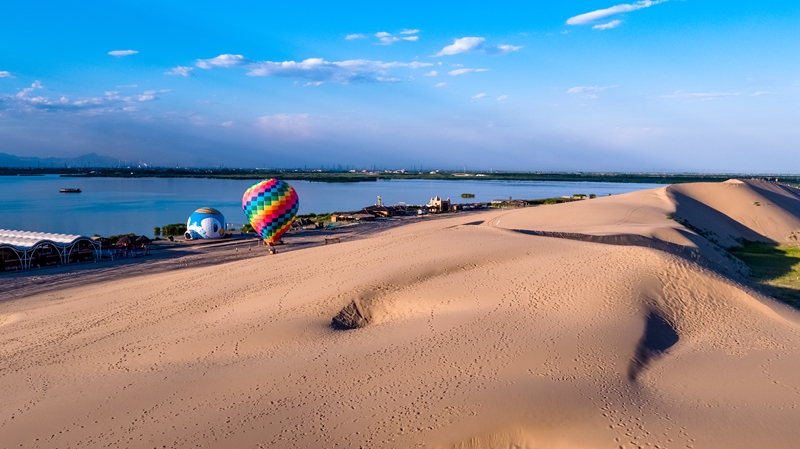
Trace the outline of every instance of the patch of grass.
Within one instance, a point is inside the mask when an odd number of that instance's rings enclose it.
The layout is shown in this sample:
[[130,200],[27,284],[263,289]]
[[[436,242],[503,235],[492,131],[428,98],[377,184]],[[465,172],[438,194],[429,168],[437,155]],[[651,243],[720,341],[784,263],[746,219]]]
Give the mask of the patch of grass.
[[744,242],[742,246],[728,249],[730,253],[744,262],[750,268],[752,279],[758,283],[767,294],[796,308],[800,309],[800,244],[784,244],[780,245],[757,242]]

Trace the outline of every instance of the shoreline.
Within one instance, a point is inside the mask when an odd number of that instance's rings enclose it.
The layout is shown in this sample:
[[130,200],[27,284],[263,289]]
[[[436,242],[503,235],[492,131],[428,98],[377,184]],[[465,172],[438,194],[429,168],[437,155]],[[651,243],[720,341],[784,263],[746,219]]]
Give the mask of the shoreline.
[[296,170],[254,169],[136,168],[127,167],[115,168],[102,167],[88,168],[22,168],[0,167],[0,176],[35,176],[47,174],[57,174],[64,178],[176,178],[228,179],[233,180],[259,180],[269,178],[277,178],[289,181],[305,181],[329,183],[344,183],[375,182],[379,180],[493,181],[587,182],[666,184],[672,184],[702,182],[721,182],[731,178],[764,179],[772,180],[777,179],[790,184],[800,184],[800,174],[760,173],[675,173],[653,172],[546,172],[482,171],[443,171],[367,170],[355,172],[330,170]]

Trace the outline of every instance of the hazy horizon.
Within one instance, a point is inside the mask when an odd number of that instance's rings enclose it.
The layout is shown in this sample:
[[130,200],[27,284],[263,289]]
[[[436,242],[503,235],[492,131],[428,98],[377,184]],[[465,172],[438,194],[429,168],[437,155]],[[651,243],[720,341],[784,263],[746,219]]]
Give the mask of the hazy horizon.
[[[578,1],[543,5],[513,3],[444,5],[416,2],[393,5],[358,2],[296,6],[285,4],[217,5],[209,2],[41,4],[35,21],[11,20],[0,32],[6,45],[0,47],[0,152],[26,157],[71,158],[90,153],[157,166],[219,167],[315,167],[322,166],[471,168],[477,170],[709,173],[799,173],[795,144],[800,140],[800,67],[796,47],[800,33],[800,5],[783,2],[710,2],[648,0],[633,2]],[[33,8],[28,4],[7,4],[7,17],[21,17]]]

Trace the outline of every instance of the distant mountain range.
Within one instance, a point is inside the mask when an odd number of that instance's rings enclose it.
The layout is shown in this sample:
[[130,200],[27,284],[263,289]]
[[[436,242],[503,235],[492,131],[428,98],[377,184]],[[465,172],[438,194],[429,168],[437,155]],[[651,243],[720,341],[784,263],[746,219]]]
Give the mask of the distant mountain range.
[[121,162],[117,159],[92,153],[86,154],[78,157],[68,158],[62,158],[52,157],[48,158],[32,157],[22,157],[5,153],[0,153],[0,167],[15,168],[47,168],[51,167],[55,168],[64,167],[70,168],[83,167],[117,167]]

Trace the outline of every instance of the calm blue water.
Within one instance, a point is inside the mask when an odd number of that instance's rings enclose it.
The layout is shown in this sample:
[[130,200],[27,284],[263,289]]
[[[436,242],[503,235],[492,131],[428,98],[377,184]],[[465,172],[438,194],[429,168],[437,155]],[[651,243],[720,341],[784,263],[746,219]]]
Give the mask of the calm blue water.
[[[158,178],[136,179],[110,178],[62,178],[56,175],[34,177],[0,176],[0,229],[24,230],[87,235],[107,235],[132,232],[151,236],[154,227],[172,223],[186,222],[189,215],[199,207],[209,206],[219,209],[230,223],[244,223],[245,219],[241,209],[241,199],[244,191],[256,181],[208,179],[176,179]],[[470,181],[391,180],[359,183],[315,183],[304,181],[289,181],[299,194],[301,214],[357,210],[376,203],[378,194],[382,196],[384,204],[425,204],[435,195],[458,202],[487,202],[497,198],[535,199],[580,193],[601,195],[617,194],[661,186],[652,184],[515,181]],[[81,194],[59,194],[59,188],[81,188]],[[461,193],[474,193],[475,199],[461,200]]]

